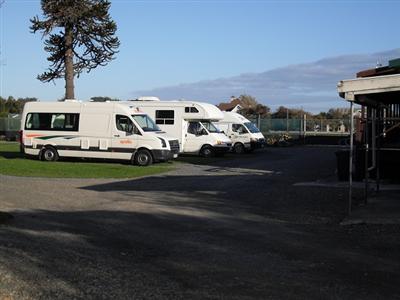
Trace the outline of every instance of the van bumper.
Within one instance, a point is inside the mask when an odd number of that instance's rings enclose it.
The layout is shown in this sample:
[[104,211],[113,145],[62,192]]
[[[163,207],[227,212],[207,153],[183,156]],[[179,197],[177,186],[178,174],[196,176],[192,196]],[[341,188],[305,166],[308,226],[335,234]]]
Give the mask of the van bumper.
[[229,152],[231,149],[231,144],[226,144],[222,145],[214,145],[213,148],[215,154],[223,154]]
[[176,153],[174,156],[174,153],[172,151],[168,150],[152,150],[153,157],[155,161],[168,161],[174,158],[176,158]]
[[257,149],[264,148],[266,144],[266,143],[265,139],[261,139],[261,138],[256,141],[251,141],[250,143],[250,147],[252,150]]

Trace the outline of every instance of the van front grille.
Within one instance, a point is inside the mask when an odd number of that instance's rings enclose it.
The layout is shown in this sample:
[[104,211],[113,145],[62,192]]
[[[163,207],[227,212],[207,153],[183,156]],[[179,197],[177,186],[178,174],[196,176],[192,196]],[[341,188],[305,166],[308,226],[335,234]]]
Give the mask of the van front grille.
[[170,140],[169,142],[170,148],[172,153],[177,154],[179,153],[179,141],[177,140]]

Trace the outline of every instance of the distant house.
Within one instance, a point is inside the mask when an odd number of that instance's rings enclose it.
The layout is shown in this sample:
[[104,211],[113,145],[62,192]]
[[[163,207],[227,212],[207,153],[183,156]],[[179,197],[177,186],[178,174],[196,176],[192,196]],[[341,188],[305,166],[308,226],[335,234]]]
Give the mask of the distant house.
[[228,111],[237,112],[242,109],[248,108],[248,105],[244,104],[241,100],[235,97],[231,97],[231,98],[230,102],[226,103],[221,103],[218,105],[216,106],[222,111]]

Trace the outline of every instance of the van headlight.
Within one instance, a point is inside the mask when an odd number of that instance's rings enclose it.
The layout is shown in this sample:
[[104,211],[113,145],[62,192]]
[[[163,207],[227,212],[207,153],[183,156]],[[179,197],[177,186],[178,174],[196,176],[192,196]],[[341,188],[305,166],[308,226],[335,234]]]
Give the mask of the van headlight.
[[253,142],[257,142],[259,140],[256,138],[251,138],[250,141]]
[[162,148],[166,148],[167,147],[166,142],[165,140],[159,137],[158,138],[160,139],[162,146]]
[[224,143],[222,141],[218,140],[216,142],[217,145],[222,145]]

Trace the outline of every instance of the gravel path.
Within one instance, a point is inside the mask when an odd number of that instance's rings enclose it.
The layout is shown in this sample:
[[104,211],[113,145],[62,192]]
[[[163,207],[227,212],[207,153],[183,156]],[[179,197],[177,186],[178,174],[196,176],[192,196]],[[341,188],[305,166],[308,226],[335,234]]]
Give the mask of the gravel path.
[[335,149],[294,147],[269,149],[249,155],[218,159],[210,165],[182,164],[175,170],[167,174],[130,180],[58,179],[24,178],[0,176],[0,210],[12,213],[14,219],[0,226],[0,299],[287,299],[399,299],[400,269],[400,243],[398,226],[340,226],[346,207],[346,189],[340,188],[298,186],[297,183],[332,177],[335,169]]

